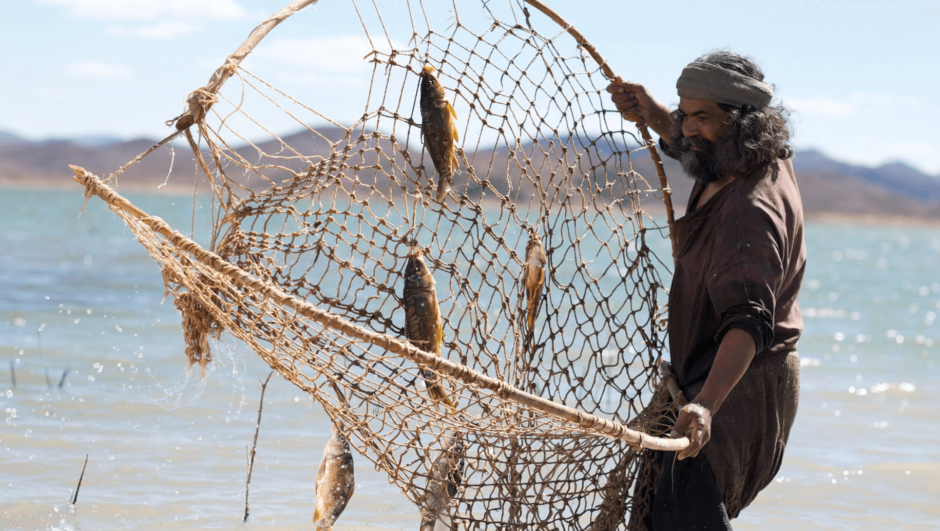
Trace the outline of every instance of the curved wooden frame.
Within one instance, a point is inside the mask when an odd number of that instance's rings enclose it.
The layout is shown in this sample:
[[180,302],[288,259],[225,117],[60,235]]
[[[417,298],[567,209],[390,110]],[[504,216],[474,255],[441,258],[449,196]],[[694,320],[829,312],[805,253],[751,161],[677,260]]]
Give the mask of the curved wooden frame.
[[[69,165],[75,174],[73,179],[86,187],[86,196],[96,195],[107,203],[111,209],[120,209],[179,248],[189,253],[199,262],[226,277],[239,288],[248,289],[294,310],[322,326],[338,331],[347,336],[389,351],[415,363],[484,389],[553,417],[574,423],[583,429],[624,441],[633,445],[660,451],[679,451],[689,446],[688,438],[671,439],[652,437],[621,424],[580,411],[522,391],[502,381],[482,374],[467,367],[425,352],[395,337],[370,331],[314,306],[283,291],[275,285],[248,274],[174,230],[160,218],[151,216],[135,206],[94,175],[80,167]],[[135,159],[108,179],[202,119],[215,100],[215,95],[234,73],[235,69],[263,38],[282,21],[319,0],[296,0],[256,27],[238,49],[226,59],[225,64],[214,72],[207,85],[191,93],[188,99],[189,110],[168,123],[175,123],[177,132]],[[610,80],[618,79],[605,61],[577,30],[538,0],[525,0],[563,27],[593,56]],[[665,195],[674,255],[675,241],[672,228],[673,218],[669,189],[660,159],[644,123],[638,126],[656,164]]]

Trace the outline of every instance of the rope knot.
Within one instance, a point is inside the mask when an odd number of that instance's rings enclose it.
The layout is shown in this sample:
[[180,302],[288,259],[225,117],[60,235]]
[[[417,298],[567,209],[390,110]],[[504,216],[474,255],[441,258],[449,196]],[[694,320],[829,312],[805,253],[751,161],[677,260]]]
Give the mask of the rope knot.
[[218,102],[218,96],[205,86],[195,90],[189,94],[186,100],[188,107],[187,111],[180,115],[166,122],[166,126],[174,126],[179,131],[185,130],[196,123],[202,122],[212,105]]

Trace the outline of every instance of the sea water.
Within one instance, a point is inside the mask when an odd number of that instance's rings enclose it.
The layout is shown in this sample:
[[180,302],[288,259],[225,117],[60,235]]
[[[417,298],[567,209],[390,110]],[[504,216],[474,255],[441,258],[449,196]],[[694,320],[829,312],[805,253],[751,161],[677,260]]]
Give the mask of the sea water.
[[[213,360],[204,379],[186,367],[179,315],[164,294],[160,271],[119,218],[93,198],[79,217],[81,191],[0,190],[0,439],[0,529],[228,529],[243,525],[247,456],[254,436],[261,385],[269,370],[257,356],[229,338],[213,344]],[[800,408],[780,474],[734,524],[736,529],[936,529],[940,512],[940,294],[940,231],[935,228],[807,223],[809,263],[800,302],[806,325],[799,347],[803,364]],[[266,390],[250,494],[249,529],[310,529],[314,503],[314,478],[331,426],[319,406],[275,374]],[[419,511],[362,457],[357,458],[356,493],[335,529],[417,529]],[[204,234],[206,214],[187,197],[161,195],[131,196],[135,203],[185,233]],[[74,508],[69,505],[87,454],[88,462]]]

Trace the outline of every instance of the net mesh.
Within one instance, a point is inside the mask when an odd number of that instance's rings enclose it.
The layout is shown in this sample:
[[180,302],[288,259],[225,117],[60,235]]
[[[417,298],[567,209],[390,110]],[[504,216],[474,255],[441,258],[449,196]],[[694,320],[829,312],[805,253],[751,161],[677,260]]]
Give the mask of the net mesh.
[[[201,89],[190,96],[198,111],[179,120],[196,162],[196,179],[210,182],[212,222],[207,248],[243,272],[366,330],[405,340],[404,273],[409,254],[420,249],[433,276],[442,322],[442,357],[545,399],[660,437],[669,426],[669,394],[660,389],[655,369],[665,347],[665,258],[671,253],[664,218],[646,213],[640,200],[660,207],[663,191],[634,171],[633,162],[650,158],[647,145],[630,130],[605,95],[608,80],[601,68],[561,27],[510,2],[404,4],[380,8],[374,3],[351,3],[370,47],[365,112],[348,127],[329,115],[330,102],[302,102],[232,61],[215,76],[232,76],[222,91]],[[457,410],[453,412],[430,397],[418,366],[401,356],[322,325],[263,292],[239,286],[192,250],[154,229],[154,220],[116,209],[161,267],[167,287],[184,315],[189,359],[204,365],[211,360],[206,337],[224,331],[244,341],[276,371],[317,400],[354,446],[417,504],[427,508],[433,495],[435,462],[445,455],[463,467],[447,510],[457,528],[639,529],[628,514],[643,510],[642,485],[654,467],[640,465],[649,453],[461,380],[439,376]],[[435,171],[421,134],[419,75],[425,65],[432,65],[457,112],[460,137],[453,191],[442,201],[435,200]],[[533,327],[526,320],[526,246],[536,234],[545,249],[544,282]],[[283,138],[263,124],[290,123],[302,132]]]

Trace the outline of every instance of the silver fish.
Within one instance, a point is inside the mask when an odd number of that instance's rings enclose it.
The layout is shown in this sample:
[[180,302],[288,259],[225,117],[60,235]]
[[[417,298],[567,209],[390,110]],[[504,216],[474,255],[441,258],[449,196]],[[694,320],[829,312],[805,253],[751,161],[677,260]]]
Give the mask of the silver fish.
[[457,435],[449,437],[445,440],[445,448],[435,460],[429,472],[428,482],[425,495],[425,506],[422,510],[420,531],[440,531],[452,529],[452,520],[449,514],[449,507],[453,499],[457,494],[462,483],[465,469],[465,447],[461,437]]
[[532,231],[526,247],[526,257],[524,282],[527,305],[526,320],[529,332],[533,331],[541,300],[545,277],[544,269],[547,259],[545,250],[537,233]]
[[316,479],[316,507],[313,517],[313,522],[316,526],[317,531],[331,531],[333,524],[342,513],[353,494],[355,488],[354,465],[353,458],[348,441],[334,425],[322,459],[319,466]]
[[[404,277],[404,288],[402,294],[406,315],[405,322],[405,335],[412,344],[424,351],[441,357],[443,334],[442,322],[434,285],[435,281],[423,258],[421,249],[414,249],[408,256]],[[455,412],[455,405],[445,385],[445,381],[432,371],[422,368],[420,372],[425,381],[428,393],[435,401],[445,404],[451,412]]]
[[421,70],[420,101],[420,110],[422,118],[422,130],[427,148],[439,176],[436,196],[438,201],[443,201],[447,193],[453,188],[453,174],[457,166],[456,143],[459,139],[456,121],[456,112],[447,99],[447,95],[436,74],[436,69],[428,65]]

